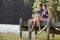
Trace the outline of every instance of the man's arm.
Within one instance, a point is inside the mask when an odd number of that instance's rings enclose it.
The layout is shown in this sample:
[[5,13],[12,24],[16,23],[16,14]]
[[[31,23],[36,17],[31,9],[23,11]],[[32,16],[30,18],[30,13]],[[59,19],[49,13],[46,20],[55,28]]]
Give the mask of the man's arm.
[[43,17],[41,15],[37,13],[36,15],[35,13],[35,18],[38,18]]

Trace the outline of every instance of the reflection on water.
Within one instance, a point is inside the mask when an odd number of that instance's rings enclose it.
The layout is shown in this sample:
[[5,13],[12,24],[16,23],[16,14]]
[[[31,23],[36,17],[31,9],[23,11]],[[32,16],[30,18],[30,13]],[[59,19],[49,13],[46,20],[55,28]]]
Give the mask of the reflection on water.
[[15,25],[5,24],[0,24],[0,32],[14,32],[19,33],[19,25]]

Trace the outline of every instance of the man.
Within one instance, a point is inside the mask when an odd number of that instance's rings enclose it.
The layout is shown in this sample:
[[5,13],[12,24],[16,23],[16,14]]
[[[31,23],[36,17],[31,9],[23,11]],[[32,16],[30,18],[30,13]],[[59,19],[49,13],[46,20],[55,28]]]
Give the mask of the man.
[[42,4],[40,4],[38,5],[38,9],[35,13],[35,15],[34,19],[30,19],[29,22],[32,27],[29,31],[31,32],[34,28],[34,25],[38,25],[38,21],[44,21],[44,19],[42,17],[42,12],[43,12],[42,8]]

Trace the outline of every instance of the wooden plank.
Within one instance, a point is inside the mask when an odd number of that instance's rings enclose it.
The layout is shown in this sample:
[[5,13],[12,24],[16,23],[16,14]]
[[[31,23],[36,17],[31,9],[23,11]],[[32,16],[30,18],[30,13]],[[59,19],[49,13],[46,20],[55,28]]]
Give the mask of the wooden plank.
[[38,34],[34,36],[34,38],[38,38],[36,37],[43,32],[48,26],[47,24],[41,31],[40,30]]
[[[25,24],[27,25],[22,25],[22,31],[28,31],[28,27],[29,27],[27,23]],[[56,23],[52,23],[52,28],[55,27],[60,27],[60,22],[54,22]],[[48,23],[41,23],[41,27],[43,27]],[[38,28],[40,27],[36,27],[36,28],[38,32]]]
[[22,31],[28,31],[28,28],[22,28]]
[[60,22],[53,22],[55,23],[51,23],[53,27],[60,27]]
[[[54,27],[60,27],[60,22],[53,22],[50,24]],[[28,26],[28,22],[26,22],[28,21],[24,22],[22,26]],[[44,26],[48,24],[46,22],[42,22],[41,25],[42,26]]]
[[49,40],[49,35],[50,29],[50,25],[48,25],[47,30],[46,36],[46,40]]
[[20,37],[22,37],[22,19],[20,19]]
[[[53,22],[50,24],[54,27],[60,27],[60,22]],[[48,23],[43,22],[42,24],[41,22],[41,26],[44,26]]]
[[51,28],[50,33],[56,34],[60,34],[60,31],[52,29]]

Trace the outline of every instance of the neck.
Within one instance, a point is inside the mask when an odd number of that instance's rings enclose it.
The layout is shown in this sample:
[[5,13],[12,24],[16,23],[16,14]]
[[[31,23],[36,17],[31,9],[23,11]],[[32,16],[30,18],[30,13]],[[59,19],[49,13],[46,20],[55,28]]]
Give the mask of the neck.
[[43,9],[38,9],[41,10]]

